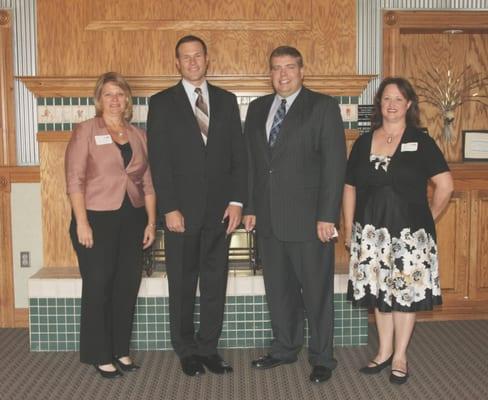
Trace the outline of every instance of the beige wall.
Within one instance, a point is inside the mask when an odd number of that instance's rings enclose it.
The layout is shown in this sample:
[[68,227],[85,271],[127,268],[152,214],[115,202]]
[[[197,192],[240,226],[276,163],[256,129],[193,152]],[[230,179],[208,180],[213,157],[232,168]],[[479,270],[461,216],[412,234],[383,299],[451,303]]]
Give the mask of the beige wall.
[[[13,268],[14,274],[15,308],[28,308],[28,279],[43,266],[42,245],[41,202],[40,183],[14,183],[11,187],[12,238]],[[31,268],[20,268],[20,251],[30,251]]]

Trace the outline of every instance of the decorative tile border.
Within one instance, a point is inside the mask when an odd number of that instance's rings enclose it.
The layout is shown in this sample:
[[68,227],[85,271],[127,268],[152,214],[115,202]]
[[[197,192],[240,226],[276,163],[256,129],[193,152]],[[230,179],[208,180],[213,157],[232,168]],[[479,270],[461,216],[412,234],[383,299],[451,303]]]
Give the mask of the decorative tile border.
[[[73,125],[93,117],[95,113],[93,97],[39,97],[37,100],[37,113],[38,117],[37,124],[38,132],[49,131],[72,131]],[[357,128],[357,111],[351,115],[350,110],[356,109],[360,97],[354,96],[335,96],[341,106],[341,112],[343,116],[345,129],[353,129]],[[133,97],[133,118],[131,122],[140,128],[145,129],[148,109],[149,97]],[[238,96],[238,102],[240,109],[241,119],[244,121],[249,103],[257,97],[255,96]]]
[[[30,339],[31,351],[79,351],[80,298],[31,298],[29,303],[30,321]],[[272,338],[271,325],[265,295],[247,296],[228,296],[225,308],[223,331],[218,345],[222,348],[259,348],[269,346]],[[168,297],[139,297],[136,306],[131,343],[131,348],[138,350],[171,350],[169,327]],[[367,344],[368,326],[367,309],[353,308],[344,293],[335,293],[334,298],[335,310],[334,321],[335,325],[334,332],[335,346],[354,346]],[[199,303],[198,298],[195,310],[195,322],[198,327]],[[304,334],[308,339],[308,327]]]

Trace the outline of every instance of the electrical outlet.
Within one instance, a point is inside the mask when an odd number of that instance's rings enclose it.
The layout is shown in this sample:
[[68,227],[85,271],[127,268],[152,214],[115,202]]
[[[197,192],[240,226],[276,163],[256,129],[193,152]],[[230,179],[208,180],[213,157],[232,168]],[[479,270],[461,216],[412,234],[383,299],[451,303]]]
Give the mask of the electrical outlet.
[[26,251],[21,251],[20,254],[20,267],[25,268],[27,268],[31,266],[30,261],[30,252]]

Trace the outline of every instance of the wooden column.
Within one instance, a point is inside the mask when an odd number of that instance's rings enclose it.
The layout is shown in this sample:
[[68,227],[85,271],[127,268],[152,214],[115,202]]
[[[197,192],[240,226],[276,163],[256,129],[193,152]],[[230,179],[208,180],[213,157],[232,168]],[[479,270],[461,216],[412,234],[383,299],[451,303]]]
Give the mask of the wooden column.
[[13,75],[12,66],[13,64],[12,51],[11,17],[9,12],[5,10],[0,10],[0,58],[2,61],[0,64],[0,165],[16,165],[15,137],[14,120],[13,81]]
[[66,191],[64,168],[64,155],[70,136],[70,132],[38,133],[39,150],[41,163],[40,164],[42,210],[43,250],[43,267],[77,266],[77,260],[69,236],[68,232],[71,215],[71,209]]

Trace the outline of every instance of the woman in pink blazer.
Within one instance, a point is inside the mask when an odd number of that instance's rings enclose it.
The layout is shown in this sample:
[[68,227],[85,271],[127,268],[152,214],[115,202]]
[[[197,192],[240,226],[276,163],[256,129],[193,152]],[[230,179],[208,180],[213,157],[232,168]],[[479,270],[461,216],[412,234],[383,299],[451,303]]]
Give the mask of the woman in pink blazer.
[[66,151],[65,163],[67,190],[72,206],[73,216],[70,228],[70,236],[77,255],[83,283],[80,330],[80,361],[92,364],[103,378],[114,378],[122,376],[122,371],[134,371],[139,368],[129,357],[129,347],[134,309],[142,273],[142,252],[152,244],[155,237],[156,203],[147,156],[146,133],[128,123],[132,116],[132,94],[126,81],[119,73],[109,72],[99,77],[95,90],[96,117],[76,126]]

